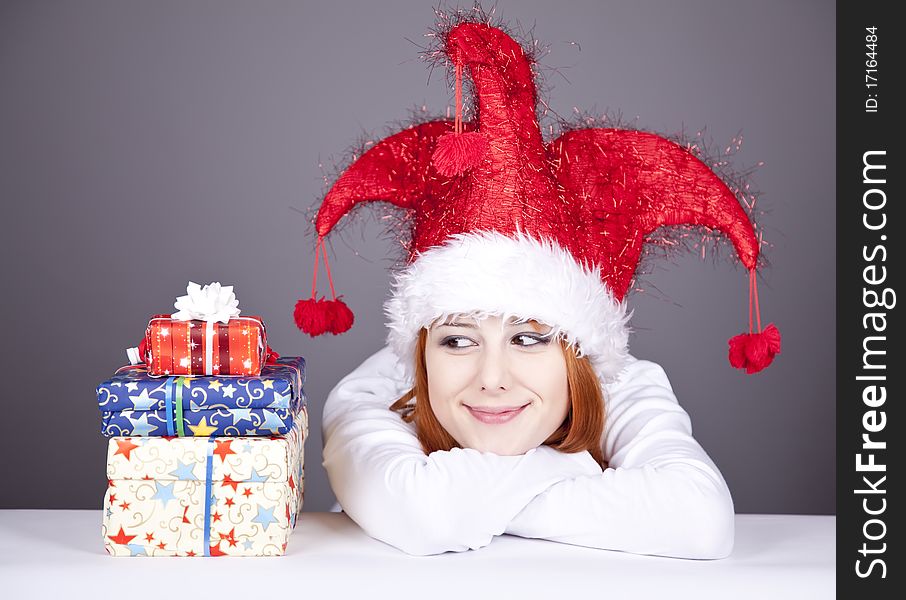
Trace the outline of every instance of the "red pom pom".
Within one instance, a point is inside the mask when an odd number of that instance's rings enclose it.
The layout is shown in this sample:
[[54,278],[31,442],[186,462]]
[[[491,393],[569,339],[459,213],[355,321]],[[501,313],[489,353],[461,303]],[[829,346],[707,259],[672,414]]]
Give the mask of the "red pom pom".
[[436,147],[432,156],[432,161],[435,167],[442,175],[450,177],[460,174],[477,165],[483,160],[488,150],[488,141],[485,135],[479,132],[466,132],[464,133],[449,133],[442,136],[438,139]]
[[770,324],[760,333],[737,335],[729,340],[729,363],[736,368],[745,368],[747,374],[755,374],[770,365],[776,355],[781,352],[781,334],[774,324]]
[[347,305],[338,298],[329,302],[330,316],[328,323],[329,331],[335,335],[337,335],[349,330],[352,326],[354,322],[354,315]]
[[294,319],[299,329],[313,337],[329,332],[335,335],[342,333],[350,329],[354,321],[354,315],[345,303],[338,299],[332,300],[322,299],[318,300],[312,299],[299,300],[296,304],[294,312]]

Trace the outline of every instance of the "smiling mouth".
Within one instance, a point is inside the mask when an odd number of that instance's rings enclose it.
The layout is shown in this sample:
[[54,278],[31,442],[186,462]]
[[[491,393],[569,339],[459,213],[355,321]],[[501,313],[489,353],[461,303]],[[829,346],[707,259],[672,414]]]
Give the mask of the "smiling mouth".
[[512,407],[474,407],[464,404],[465,408],[469,411],[474,418],[483,423],[488,424],[501,424],[506,423],[517,417],[530,403],[524,405]]

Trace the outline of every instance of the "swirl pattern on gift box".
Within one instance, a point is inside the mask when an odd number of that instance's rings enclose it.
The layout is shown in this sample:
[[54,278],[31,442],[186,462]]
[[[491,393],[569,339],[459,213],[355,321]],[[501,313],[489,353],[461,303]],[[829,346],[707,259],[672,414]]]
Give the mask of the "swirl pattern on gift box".
[[108,487],[104,502],[103,534],[107,551],[116,556],[259,556],[283,554],[303,501],[304,473],[303,443],[307,433],[307,412],[303,410],[286,436],[193,439],[179,438],[115,437],[108,442]]
[[306,399],[302,388],[305,377],[305,360],[301,357],[283,357],[264,367],[260,377],[216,378],[169,377],[162,379],[150,376],[142,365],[122,367],[111,379],[100,384],[97,389],[98,405],[102,412],[102,433],[106,436],[198,436],[283,435],[291,429],[294,417],[305,405]]

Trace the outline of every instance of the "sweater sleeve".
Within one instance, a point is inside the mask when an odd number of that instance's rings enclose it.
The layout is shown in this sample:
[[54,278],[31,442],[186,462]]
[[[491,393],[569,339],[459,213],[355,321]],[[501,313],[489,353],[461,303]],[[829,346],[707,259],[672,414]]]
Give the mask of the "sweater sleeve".
[[726,557],[731,552],[734,538],[734,509],[728,487],[716,466],[692,436],[689,416],[679,405],[663,369],[652,362],[633,359],[617,382],[605,388],[607,416],[602,448],[610,466],[601,474],[574,478],[557,483],[534,499],[509,523],[506,533],[598,548],[672,557],[710,559]]
[[505,531],[507,525],[534,497],[557,482],[602,471],[588,452],[566,456],[545,446],[519,456],[499,456],[468,449],[435,452],[425,456],[412,427],[388,407],[411,387],[404,379],[396,355],[386,346],[340,381],[328,396],[323,413],[324,463],[332,489],[344,511],[369,535],[411,554],[424,555],[480,548]]

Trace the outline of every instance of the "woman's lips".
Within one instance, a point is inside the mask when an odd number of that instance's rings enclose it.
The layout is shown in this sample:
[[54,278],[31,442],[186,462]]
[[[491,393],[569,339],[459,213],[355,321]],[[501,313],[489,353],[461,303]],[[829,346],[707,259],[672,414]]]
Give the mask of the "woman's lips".
[[473,407],[468,405],[464,405],[474,418],[485,424],[501,424],[506,423],[517,417],[530,403],[521,406],[511,407]]

